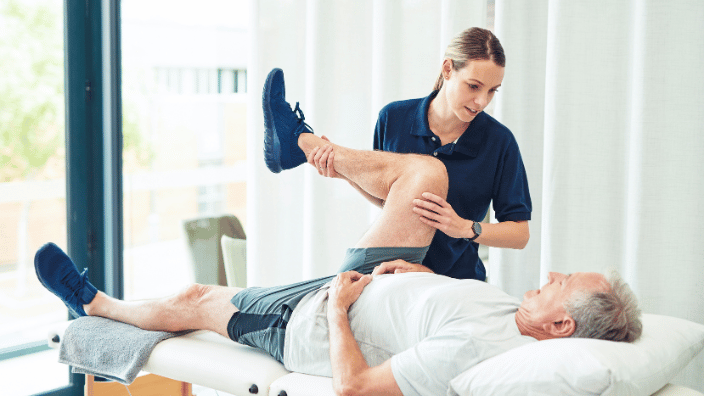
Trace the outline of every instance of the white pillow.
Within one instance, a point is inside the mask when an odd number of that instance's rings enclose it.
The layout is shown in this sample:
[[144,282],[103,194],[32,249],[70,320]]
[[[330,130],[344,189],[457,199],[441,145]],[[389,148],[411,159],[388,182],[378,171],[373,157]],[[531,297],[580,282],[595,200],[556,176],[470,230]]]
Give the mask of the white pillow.
[[665,385],[704,348],[704,325],[673,317],[649,314],[643,314],[643,334],[636,343],[628,343],[574,338],[550,340],[531,343],[486,360],[454,378],[450,384],[448,395],[588,395],[651,395]]

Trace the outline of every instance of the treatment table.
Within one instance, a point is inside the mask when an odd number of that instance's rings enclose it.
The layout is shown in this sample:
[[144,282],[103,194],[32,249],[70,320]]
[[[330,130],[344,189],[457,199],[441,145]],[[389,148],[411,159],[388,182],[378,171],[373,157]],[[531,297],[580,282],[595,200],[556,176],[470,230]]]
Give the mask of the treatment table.
[[[182,382],[182,396],[191,396],[190,383],[239,396],[256,395],[281,396],[334,396],[331,378],[288,372],[283,365],[262,351],[235,342],[216,333],[203,330],[161,341],[154,349],[142,371]],[[685,387],[667,384],[652,396],[701,396],[701,393]],[[59,348],[64,332],[71,322],[65,322],[51,329],[48,335],[48,343],[53,348]],[[88,377],[87,383],[92,384],[93,378]]]
[[[254,395],[285,396],[327,396],[334,395],[331,378],[292,373],[286,370],[283,365],[262,351],[235,342],[216,333],[204,330],[200,330],[185,335],[164,340],[155,347],[143,369],[143,371],[179,381],[185,384],[195,384],[239,396]],[[66,322],[51,329],[48,335],[48,343],[53,348],[59,348],[63,333],[71,322]],[[190,395],[190,391],[186,391],[185,395]]]

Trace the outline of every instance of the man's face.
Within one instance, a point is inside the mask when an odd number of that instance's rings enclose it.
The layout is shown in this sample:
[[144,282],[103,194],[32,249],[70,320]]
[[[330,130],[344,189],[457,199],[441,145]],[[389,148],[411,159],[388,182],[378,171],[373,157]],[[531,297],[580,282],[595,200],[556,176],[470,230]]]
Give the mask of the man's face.
[[519,309],[519,313],[533,326],[540,326],[552,322],[560,322],[567,314],[564,305],[572,296],[576,292],[581,291],[596,290],[607,291],[609,287],[608,283],[603,275],[597,273],[581,272],[568,275],[553,272],[549,272],[548,283],[538,290],[532,290],[525,293],[524,298]]

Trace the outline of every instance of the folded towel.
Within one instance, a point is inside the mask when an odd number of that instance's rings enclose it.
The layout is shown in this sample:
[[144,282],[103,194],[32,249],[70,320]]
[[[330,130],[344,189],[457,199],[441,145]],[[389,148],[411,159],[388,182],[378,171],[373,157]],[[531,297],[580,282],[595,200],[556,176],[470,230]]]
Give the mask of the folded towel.
[[99,317],[88,316],[75,319],[65,332],[60,347],[59,362],[72,366],[73,372],[93,375],[116,381],[126,385],[131,384],[137,376],[148,359],[154,347],[161,341],[169,338],[187,333],[183,332],[175,333],[143,330],[131,325]]

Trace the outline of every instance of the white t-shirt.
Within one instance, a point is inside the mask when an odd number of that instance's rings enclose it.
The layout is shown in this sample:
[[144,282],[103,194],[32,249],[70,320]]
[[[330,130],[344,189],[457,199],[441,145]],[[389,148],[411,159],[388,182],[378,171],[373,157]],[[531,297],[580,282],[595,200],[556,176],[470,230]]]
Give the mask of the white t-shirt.
[[[396,381],[404,395],[444,395],[451,379],[483,360],[536,340],[531,337],[521,335],[515,322],[515,314],[521,302],[496,287],[477,280],[460,280],[428,273],[408,273],[376,276],[349,310],[351,329],[368,365],[374,367],[391,358],[391,368]],[[291,371],[324,376],[332,376],[329,354],[329,334],[327,318],[327,286],[307,296],[297,305],[287,326],[284,348],[284,366]]]

